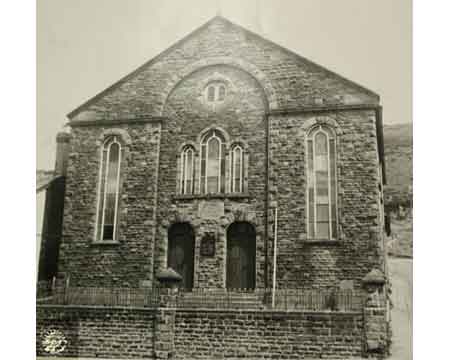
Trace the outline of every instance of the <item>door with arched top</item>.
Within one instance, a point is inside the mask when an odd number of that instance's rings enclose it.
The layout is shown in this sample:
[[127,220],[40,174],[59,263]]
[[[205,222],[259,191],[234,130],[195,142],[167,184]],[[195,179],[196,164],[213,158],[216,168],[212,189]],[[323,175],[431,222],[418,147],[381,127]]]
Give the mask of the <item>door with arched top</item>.
[[176,223],[169,228],[168,237],[168,267],[170,267],[182,276],[182,280],[180,287],[189,290],[193,288],[194,266],[194,232],[190,224],[186,223]]
[[256,235],[254,227],[250,223],[244,222],[235,222],[229,226],[227,232],[227,248],[226,285],[228,289],[254,289],[255,287],[256,270],[255,266],[256,256]]

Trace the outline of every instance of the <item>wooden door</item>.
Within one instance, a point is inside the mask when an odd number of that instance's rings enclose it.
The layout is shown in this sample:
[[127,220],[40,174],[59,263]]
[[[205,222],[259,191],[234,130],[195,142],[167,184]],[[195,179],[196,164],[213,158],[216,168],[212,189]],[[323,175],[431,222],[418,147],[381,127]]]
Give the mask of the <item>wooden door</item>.
[[255,267],[256,237],[254,229],[251,224],[244,222],[237,222],[230,225],[227,234],[227,289],[251,289],[255,288]]
[[194,265],[194,233],[192,227],[187,223],[179,223],[171,226],[169,230],[169,240],[168,263],[168,267],[170,267],[182,276],[182,281],[179,287],[186,289],[192,289],[193,285]]

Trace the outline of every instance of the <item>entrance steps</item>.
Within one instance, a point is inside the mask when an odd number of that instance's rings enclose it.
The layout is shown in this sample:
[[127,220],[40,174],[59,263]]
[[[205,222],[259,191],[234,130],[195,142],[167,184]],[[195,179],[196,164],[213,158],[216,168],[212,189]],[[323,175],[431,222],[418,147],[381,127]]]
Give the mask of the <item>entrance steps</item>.
[[177,308],[206,308],[229,309],[264,309],[264,293],[256,292],[252,290],[244,291],[221,291],[195,290],[191,292],[180,292],[177,303]]

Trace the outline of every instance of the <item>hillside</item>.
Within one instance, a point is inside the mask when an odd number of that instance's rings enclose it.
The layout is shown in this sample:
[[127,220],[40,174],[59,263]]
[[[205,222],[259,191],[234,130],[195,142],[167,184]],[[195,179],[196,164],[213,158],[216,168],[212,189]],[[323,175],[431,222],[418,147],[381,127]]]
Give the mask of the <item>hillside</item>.
[[[412,124],[400,124],[384,126],[385,150],[387,184],[385,188],[385,197],[386,213],[390,213],[391,225],[391,235],[388,239],[388,249],[389,255],[396,257],[412,257],[413,253],[413,227],[412,204],[413,180],[413,131]],[[398,209],[400,205],[404,209]]]
[[405,204],[412,200],[413,170],[413,127],[411,123],[406,124],[390,125],[384,125],[385,158],[386,162],[387,184],[385,191],[385,197],[387,205]]

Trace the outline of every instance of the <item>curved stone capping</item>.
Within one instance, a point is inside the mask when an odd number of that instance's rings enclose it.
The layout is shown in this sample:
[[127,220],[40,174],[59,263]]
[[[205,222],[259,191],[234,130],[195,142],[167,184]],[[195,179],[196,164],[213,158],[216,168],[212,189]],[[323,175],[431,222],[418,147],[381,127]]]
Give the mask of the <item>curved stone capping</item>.
[[221,134],[225,139],[225,140],[227,147],[228,147],[231,141],[231,137],[228,133],[223,127],[216,124],[211,124],[211,125],[205,128],[199,132],[196,138],[196,142],[197,144],[201,144],[204,137],[209,131],[213,131],[215,130],[221,133]]
[[275,89],[270,80],[263,71],[262,71],[255,65],[241,58],[224,56],[221,56],[202,59],[189,64],[180,70],[170,79],[161,93],[161,97],[163,100],[162,106],[160,109],[160,114],[163,114],[166,103],[171,94],[180,82],[191,74],[203,68],[218,65],[233,67],[237,68],[245,72],[254,78],[262,89],[265,95],[267,107],[270,109],[278,109],[279,105]]

